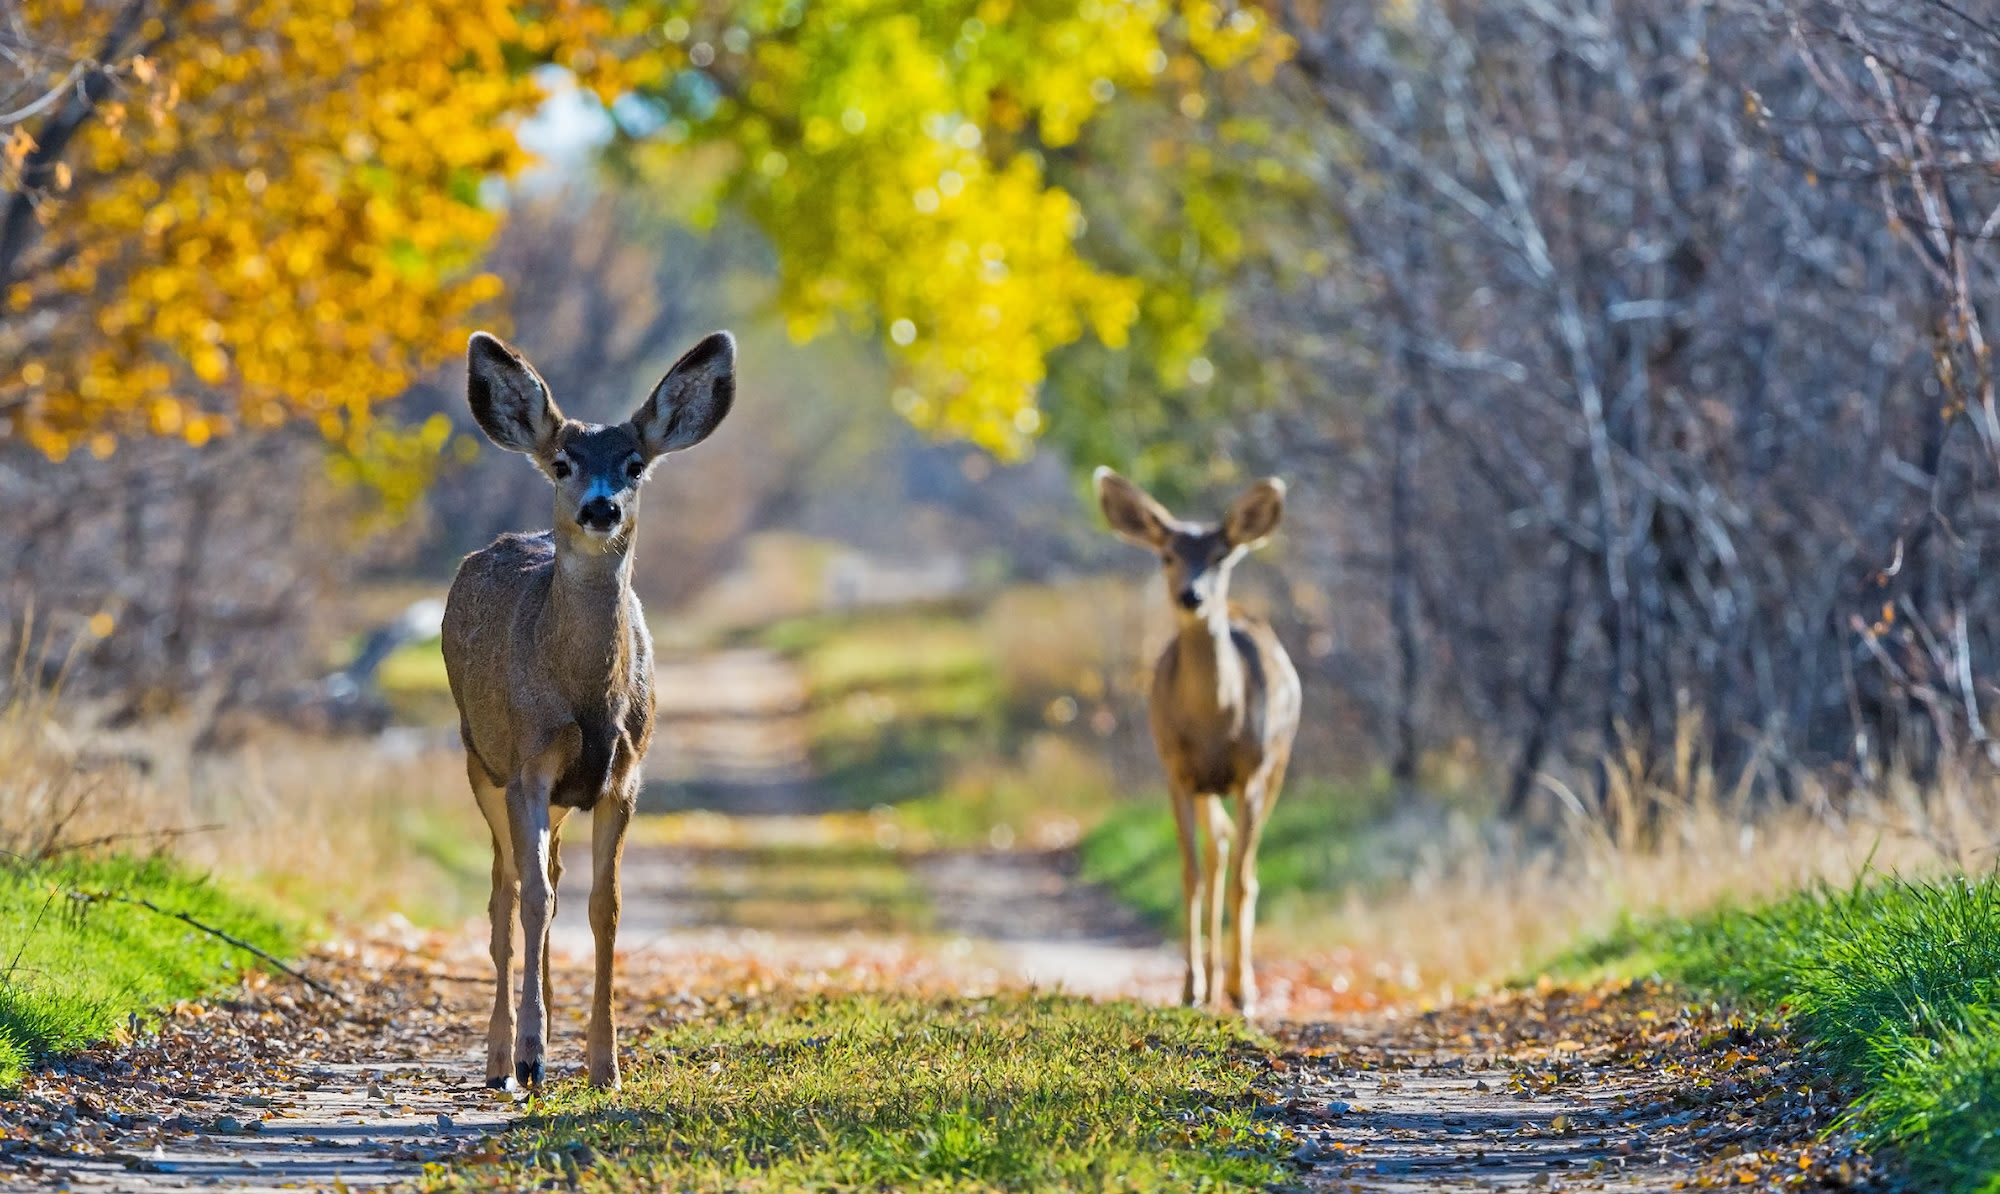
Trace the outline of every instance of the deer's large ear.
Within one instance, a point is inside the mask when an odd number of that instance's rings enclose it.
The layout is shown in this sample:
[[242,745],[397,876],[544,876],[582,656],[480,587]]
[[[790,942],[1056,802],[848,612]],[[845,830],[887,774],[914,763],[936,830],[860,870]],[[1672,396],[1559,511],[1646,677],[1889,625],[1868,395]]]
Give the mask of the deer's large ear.
[[1112,530],[1123,538],[1145,547],[1158,549],[1166,543],[1173,520],[1172,515],[1156,500],[1135,484],[1109,468],[1100,466],[1094,473],[1094,480],[1100,506]]
[[1282,480],[1274,477],[1258,481],[1232,503],[1225,517],[1223,525],[1224,532],[1231,546],[1245,549],[1258,547],[1275,531],[1282,517],[1286,486]]
[[703,339],[669,370],[643,405],[633,414],[630,423],[649,458],[690,447],[707,438],[731,411],[735,392],[735,342],[729,332],[717,332]]
[[489,439],[502,449],[537,456],[545,455],[565,420],[543,380],[523,357],[498,338],[486,332],[474,332],[468,346],[468,402],[476,422]]

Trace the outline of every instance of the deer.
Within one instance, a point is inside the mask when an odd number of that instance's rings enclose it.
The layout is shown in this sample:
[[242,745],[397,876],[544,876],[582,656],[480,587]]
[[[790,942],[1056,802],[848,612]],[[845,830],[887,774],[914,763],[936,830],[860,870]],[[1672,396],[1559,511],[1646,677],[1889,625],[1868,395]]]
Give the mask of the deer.
[[[460,720],[468,780],[492,837],[490,946],[497,984],[487,1040],[486,1085],[495,1089],[542,1086],[550,1021],[549,927],[556,909],[562,825],[575,810],[590,812],[592,876],[588,912],[596,969],[584,1054],[590,1084],[616,1090],[621,1080],[612,997],[614,949],[621,908],[620,865],[654,719],[652,644],[631,573],[640,488],[661,456],[700,444],[724,420],[733,405],[735,345],[727,331],[708,335],[677,361],[627,422],[606,427],[565,417],[542,378],[520,354],[494,335],[478,331],[468,344],[468,403],[479,429],[497,448],[526,455],[554,487],[553,529],[531,534],[506,533],[464,559],[449,590],[442,630],[443,659]],[[510,988],[517,912],[522,942],[523,975],[518,1019]]]
[[[1297,672],[1271,627],[1228,602],[1228,587],[1235,564],[1268,540],[1281,520],[1286,489],[1280,478],[1261,479],[1233,501],[1220,524],[1179,520],[1145,490],[1105,466],[1093,474],[1100,507],[1114,534],[1157,553],[1177,616],[1177,632],[1155,664],[1148,707],[1150,730],[1167,778],[1181,855],[1185,969],[1181,1003],[1221,1013],[1231,1001],[1246,1019],[1254,1015],[1256,996],[1252,948],[1258,890],[1256,866],[1260,837],[1280,791],[1301,711],[1302,691]],[[1233,932],[1225,959],[1223,942],[1224,874]],[[1206,842],[1197,841],[1206,822]]]

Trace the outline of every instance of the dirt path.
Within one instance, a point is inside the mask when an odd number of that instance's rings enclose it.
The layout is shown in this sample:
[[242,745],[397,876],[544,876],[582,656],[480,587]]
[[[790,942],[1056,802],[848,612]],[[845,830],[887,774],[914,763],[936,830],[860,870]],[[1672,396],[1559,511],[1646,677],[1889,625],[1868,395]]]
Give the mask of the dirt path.
[[[1875,1171],[1840,1141],[1818,1141],[1839,1099],[1810,1080],[1789,1043],[1768,1026],[1735,1022],[1716,1010],[1682,1008],[1656,989],[1507,993],[1429,1015],[1382,1013],[1346,1021],[1277,1026],[1265,1115],[1287,1129],[1299,1186],[1309,1190],[1584,1189],[1663,1191],[1698,1184],[1755,1184],[1790,1190],[1868,1187]],[[517,1099],[481,1087],[482,1029],[491,992],[478,944],[466,935],[404,933],[321,953],[310,964],[352,1002],[304,1001],[293,986],[254,976],[230,998],[172,1009],[158,1032],[32,1074],[21,1096],[0,1101],[0,1175],[12,1188],[116,1190],[366,1188],[413,1177],[425,1163],[493,1158],[493,1134],[520,1110]],[[1049,860],[945,857],[912,868],[965,903],[954,924],[994,936],[795,933],[710,925],[664,931],[626,956],[620,998],[628,1040],[696,1000],[757,985],[827,982],[968,990],[1056,979],[1034,970],[1060,949],[1093,994],[1159,998],[1174,972],[1155,947],[1078,927],[1102,896],[1066,883]],[[559,968],[552,1052],[560,1076],[580,1064],[587,979],[580,958],[565,954]],[[680,867],[665,850],[653,863],[668,875]]]
[[[663,673],[664,708],[684,721],[657,762],[661,782],[711,787],[750,815],[641,822],[627,856],[619,997],[628,1042],[695,1001],[744,990],[827,982],[965,992],[1026,985],[1165,1003],[1180,989],[1179,960],[1136,915],[1074,877],[1074,861],[1058,851],[898,853],[848,818],[813,816],[797,674],[768,652],[734,652]],[[1283,1127],[1300,1186],[1312,1190],[1572,1189],[1667,1190],[1694,1184],[1765,1184],[1788,1190],[1867,1185],[1873,1169],[1838,1142],[1815,1142],[1839,1100],[1810,1086],[1783,1038],[1707,1010],[1681,1008],[1655,990],[1510,993],[1424,1016],[1387,1012],[1276,1028],[1265,1115]],[[349,1001],[306,1000],[296,987],[253,976],[232,997],[171,1009],[156,1031],[32,1073],[21,1095],[0,1099],[0,1181],[14,1189],[361,1189],[413,1178],[426,1163],[491,1158],[495,1133],[520,1112],[519,1097],[483,1089],[483,1029],[492,994],[481,930],[448,934],[392,933],[320,952],[309,965]],[[588,867],[572,856],[553,933],[557,989],[551,1051],[557,1077],[580,1065],[590,937],[585,915]],[[1336,1005],[1309,966],[1275,964],[1266,972],[1266,1005],[1277,1015],[1315,1014]],[[564,836],[580,851],[589,827],[576,824]]]
[[474,996],[481,992],[439,942],[410,939],[321,953],[311,968],[350,1001],[347,1007],[295,995],[297,988],[254,975],[229,998],[170,1008],[156,1032],[31,1072],[20,1095],[0,1104],[7,1139],[1,1167],[15,1186],[44,1189],[166,1190],[221,1186],[244,1190],[377,1185],[414,1173],[423,1162],[469,1151],[514,1113],[513,1099],[483,1089]]
[[[246,1190],[378,1186],[414,1176],[425,1163],[481,1154],[517,1109],[518,1098],[483,1089],[484,1025],[492,994],[482,935],[470,927],[457,934],[400,932],[321,952],[309,969],[348,998],[345,1008],[258,975],[230,998],[172,1008],[156,1033],[33,1073],[19,1097],[0,1100],[0,1173],[21,1188],[156,1191],[215,1186]],[[629,854],[619,991],[628,1038],[679,1001],[743,985],[839,972],[862,984],[914,983],[963,990],[1038,985],[1097,995],[1160,996],[1178,982],[1175,961],[1139,923],[1101,892],[1074,882],[1066,857],[1052,853],[902,855],[830,840],[811,818],[764,818],[733,822],[729,843],[679,846],[641,840]],[[587,867],[573,866],[565,876],[552,943],[558,966],[553,1057],[558,1075],[579,1064],[588,987]],[[587,825],[565,835],[587,843]]]
[[655,670],[655,697],[660,729],[645,762],[645,787],[640,806],[656,811],[692,807],[726,808],[740,815],[800,814],[816,811],[808,727],[809,685],[796,664],[765,648],[736,648],[661,659]]
[[1286,1048],[1273,1067],[1274,1115],[1295,1131],[1305,1186],[1311,1189],[1395,1192],[1462,1189],[1669,1191],[1694,1186],[1756,1185],[1785,1190],[1867,1188],[1879,1176],[1871,1160],[1840,1136],[1823,1137],[1841,1101],[1801,1060],[1793,1042],[1773,1026],[1735,1019],[1720,1009],[1686,1007],[1652,986],[1617,983],[1592,989],[1509,992],[1427,1015],[1380,1014],[1350,1023],[1287,1026],[1278,1032]]

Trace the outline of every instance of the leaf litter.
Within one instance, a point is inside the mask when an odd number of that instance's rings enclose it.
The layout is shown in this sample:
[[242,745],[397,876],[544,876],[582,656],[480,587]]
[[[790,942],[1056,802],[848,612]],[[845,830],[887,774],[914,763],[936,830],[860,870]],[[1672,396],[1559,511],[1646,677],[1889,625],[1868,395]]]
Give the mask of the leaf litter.
[[1266,1087],[1273,1117],[1286,1123],[1300,1144],[1293,1155],[1304,1185],[1311,1190],[1673,1190],[1733,1187],[1795,1191],[1886,1188],[1884,1169],[1838,1126],[1849,1096],[1814,1066],[1781,1020],[1719,1005],[1689,1005],[1661,985],[1620,980],[1587,987],[1541,984],[1534,989],[1504,991],[1425,1013],[1394,1012],[1282,1027]]
[[[1716,1006],[1686,1006],[1659,985],[1625,983],[1498,992],[1423,1014],[1338,994],[1312,967],[1275,960],[1270,1005],[1280,1018],[1267,1055],[1258,1141],[1289,1156],[1299,1186],[1310,1190],[1559,1189],[1670,1190],[1736,1186],[1789,1191],[1882,1186],[1883,1169],[1834,1126],[1849,1097],[1813,1069],[1781,1021]],[[493,990],[482,941],[403,929],[321,948],[308,965],[349,1007],[253,971],[220,997],[176,1005],[86,1053],[29,1070],[20,1089],[0,1096],[0,1179],[11,1188],[177,1189],[193,1183],[247,1189],[368,1187],[499,1165],[527,1096],[483,1089],[484,1028]],[[618,992],[630,1071],[635,1041],[745,998],[811,991],[891,990],[963,1001],[1018,983],[935,942],[860,937],[788,943],[751,933],[626,957]],[[580,1068],[588,979],[584,966],[558,966],[551,1058],[562,1075]],[[1153,986],[1124,993],[1157,998]]]

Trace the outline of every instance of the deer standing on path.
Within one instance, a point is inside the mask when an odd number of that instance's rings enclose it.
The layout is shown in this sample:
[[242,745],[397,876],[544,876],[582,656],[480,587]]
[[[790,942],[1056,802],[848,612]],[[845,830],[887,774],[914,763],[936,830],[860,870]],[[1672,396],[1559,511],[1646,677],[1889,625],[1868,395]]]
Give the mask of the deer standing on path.
[[[1225,993],[1248,1018],[1256,1001],[1252,944],[1258,886],[1255,871],[1259,839],[1282,783],[1301,708],[1301,686],[1294,667],[1270,627],[1228,604],[1227,589],[1234,564],[1268,538],[1281,520],[1285,487],[1276,477],[1259,481],[1235,500],[1220,525],[1181,521],[1137,485],[1101,466],[1094,477],[1100,505],[1113,532],[1160,555],[1169,592],[1179,616],[1179,631],[1157,661],[1149,701],[1150,727],[1167,776],[1181,851],[1185,922],[1184,1004],[1223,1010]],[[1226,961],[1222,941],[1225,870],[1234,931]],[[1207,824],[1205,848],[1197,849],[1201,821]],[[1207,920],[1207,959],[1203,955],[1203,914]],[[1235,800],[1233,820],[1226,803]]]
[[[620,1081],[611,996],[614,945],[620,910],[619,865],[654,717],[651,639],[631,583],[631,555],[640,486],[658,457],[702,442],[728,414],[734,397],[734,342],[726,332],[708,336],[676,363],[628,422],[610,427],[566,419],[533,367],[501,341],[482,331],[469,343],[468,401],[477,424],[499,448],[528,455],[555,487],[553,531],[504,535],[463,561],[448,595],[442,645],[451,691],[458,707],[471,787],[492,834],[491,952],[497,978],[485,1069],[489,1088],[543,1082],[550,998],[547,946],[560,874],[559,833],[572,810],[592,811],[592,874],[589,910],[597,963],[585,1058],[592,1085],[616,1088]],[[509,987],[517,906],[524,943],[524,972],[518,1024]]]

